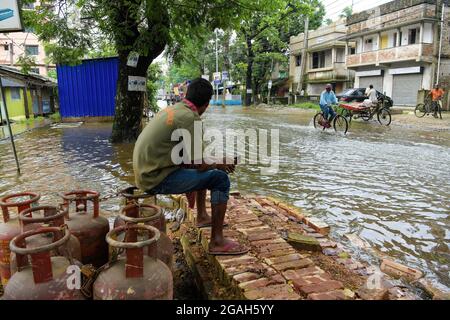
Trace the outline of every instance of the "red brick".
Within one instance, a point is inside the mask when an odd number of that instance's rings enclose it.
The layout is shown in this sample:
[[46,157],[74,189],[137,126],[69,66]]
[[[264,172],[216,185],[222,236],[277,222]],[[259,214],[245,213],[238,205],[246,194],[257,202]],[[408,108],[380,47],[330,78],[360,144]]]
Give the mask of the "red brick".
[[234,256],[234,258],[218,262],[221,264],[222,268],[226,268],[236,266],[242,265],[246,265],[257,262],[259,260],[254,257],[246,255],[244,256]]
[[282,272],[283,276],[288,280],[298,279],[306,276],[313,275],[323,274],[326,272],[316,266],[312,266],[306,268],[294,270],[287,270]]
[[263,240],[257,241],[253,241],[252,244],[254,246],[262,246],[275,244],[286,243],[284,242],[286,241],[281,238],[277,238],[273,239]]
[[252,264],[247,264],[229,267],[225,269],[225,273],[229,276],[234,276],[234,275],[246,272],[260,273],[264,271],[265,267],[260,263],[250,263]]
[[307,259],[302,259],[300,260],[287,262],[273,265],[274,268],[279,271],[282,271],[290,269],[298,269],[308,267],[312,265],[314,265],[313,264],[312,260],[305,258]]
[[295,250],[293,247],[286,242],[279,242],[281,243],[273,244],[269,244],[265,246],[258,246],[257,245],[256,250],[262,253],[265,252],[270,252],[284,250],[291,250],[289,249]]
[[284,256],[270,258],[266,258],[265,261],[269,264],[276,264],[288,262],[292,261],[296,261],[304,258],[303,256],[297,253],[293,254],[289,254]]
[[262,258],[268,258],[280,256],[284,256],[284,255],[297,253],[297,251],[295,249],[291,248],[283,248],[273,251],[267,251],[261,252],[258,256]]
[[245,291],[248,291],[277,284],[283,284],[287,282],[282,278],[278,274],[278,278],[277,276],[269,278],[262,278],[242,283],[239,284],[239,287]]
[[233,279],[239,283],[243,282],[247,282],[249,281],[258,279],[262,277],[262,275],[258,273],[246,272],[244,273],[238,274],[234,276],[233,275]]
[[266,232],[262,233],[258,233],[254,234],[248,236],[248,240],[251,241],[257,241],[262,240],[273,239],[279,237],[278,234],[271,232]]
[[248,291],[244,293],[245,298],[252,300],[264,298],[269,299],[275,296],[282,297],[294,297],[296,296],[292,294],[293,292],[292,287],[286,284],[281,284],[277,285],[272,285],[267,287],[255,289],[255,290]]
[[313,293],[308,295],[308,299],[311,300],[345,300],[346,298],[343,292],[343,290],[335,290],[333,291],[326,292],[320,293]]
[[318,293],[330,291],[338,289],[342,289],[343,287],[342,283],[340,281],[332,280],[324,281],[320,283],[316,284],[306,285],[305,286],[297,285],[296,283],[296,279],[292,280],[295,288],[300,292],[307,295],[311,293]]
[[323,273],[323,274],[307,276],[300,278],[294,280],[296,286],[306,286],[315,284],[319,284],[329,280],[332,280],[330,276],[326,273]]

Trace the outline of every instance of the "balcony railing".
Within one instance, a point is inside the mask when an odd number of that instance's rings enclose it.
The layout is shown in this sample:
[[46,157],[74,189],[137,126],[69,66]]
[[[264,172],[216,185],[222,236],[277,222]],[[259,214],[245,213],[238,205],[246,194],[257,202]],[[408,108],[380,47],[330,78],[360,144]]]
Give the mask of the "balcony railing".
[[347,66],[349,67],[363,65],[375,65],[394,62],[415,60],[431,62],[433,53],[433,44],[425,44],[415,44],[372,51],[355,54],[347,56]]

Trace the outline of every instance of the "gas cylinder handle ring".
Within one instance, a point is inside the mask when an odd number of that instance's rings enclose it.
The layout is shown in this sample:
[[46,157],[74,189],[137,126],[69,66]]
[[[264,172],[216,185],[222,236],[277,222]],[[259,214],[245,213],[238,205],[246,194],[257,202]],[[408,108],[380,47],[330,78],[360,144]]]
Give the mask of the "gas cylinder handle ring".
[[[58,209],[57,207],[53,206],[39,206],[37,207],[36,207],[24,210],[19,213],[19,220],[25,223],[39,223],[52,221],[57,219],[62,218],[66,215],[66,211]],[[55,214],[51,216],[35,218],[37,217],[28,217],[27,214],[37,211],[47,210],[55,210],[56,214]]]
[[[157,206],[144,204],[146,205],[138,205],[133,203],[126,206],[120,210],[119,217],[126,222],[139,223],[143,223],[151,221],[160,219],[161,215],[161,208]],[[137,207],[139,211],[142,208],[147,208],[154,209],[156,212],[152,215],[148,217],[144,217],[138,218],[130,217],[125,214],[126,211],[133,208],[133,207]]]
[[[131,249],[142,248],[150,245],[158,241],[160,237],[160,232],[157,228],[147,225],[143,225],[136,224],[132,225],[127,225],[118,227],[108,232],[106,236],[106,240],[108,244],[114,247],[127,249]],[[139,229],[143,230],[144,229],[153,233],[153,237],[143,241],[133,242],[125,242],[114,240],[114,238],[117,238],[118,233],[131,229]]]
[[65,193],[60,193],[60,197],[67,201],[86,200],[94,200],[100,196],[100,193],[95,191],[89,190],[75,190],[77,191],[73,191]]
[[[29,205],[36,202],[41,198],[40,194],[32,192],[20,192],[22,193],[11,194],[0,198],[0,206],[5,207],[13,207],[20,206]],[[29,196],[32,197],[28,200],[21,201],[17,202],[8,202],[8,200],[14,198],[23,197],[25,196]]]
[[[40,228],[23,233],[13,238],[10,243],[10,250],[15,253],[21,255],[35,254],[42,252],[47,252],[62,246],[69,241],[71,234],[68,229],[66,224],[65,226],[59,227],[46,227]],[[56,233],[61,231],[64,230],[65,232],[64,236],[60,239],[52,243],[33,248],[24,248],[18,247],[16,243],[34,235],[48,233]]]
[[143,199],[153,197],[154,195],[146,193],[144,193],[136,195],[134,193],[135,190],[139,190],[140,189],[134,186],[131,186],[120,191],[120,194],[127,199]]

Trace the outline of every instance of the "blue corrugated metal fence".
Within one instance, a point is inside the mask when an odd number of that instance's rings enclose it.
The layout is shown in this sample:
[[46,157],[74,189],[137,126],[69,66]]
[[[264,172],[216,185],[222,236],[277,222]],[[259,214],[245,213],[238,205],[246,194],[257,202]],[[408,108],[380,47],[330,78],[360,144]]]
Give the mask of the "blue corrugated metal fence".
[[115,104],[115,99],[118,75],[118,58],[103,58],[99,59],[84,60],[82,64],[76,66],[58,65],[57,69],[60,109],[60,113],[63,118],[72,117],[95,117],[114,116]]

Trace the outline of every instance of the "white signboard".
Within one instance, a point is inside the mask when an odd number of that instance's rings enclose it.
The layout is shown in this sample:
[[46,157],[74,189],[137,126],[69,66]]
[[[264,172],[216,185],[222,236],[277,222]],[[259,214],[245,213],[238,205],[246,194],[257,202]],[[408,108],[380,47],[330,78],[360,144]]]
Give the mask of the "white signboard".
[[209,75],[202,75],[202,78],[209,81]]
[[253,93],[252,92],[252,89],[247,89],[246,93],[247,92],[249,94]]
[[129,76],[128,79],[128,91],[146,91],[146,78],[144,77],[133,76]]
[[215,72],[214,74],[213,72],[214,82],[215,84],[219,84],[221,81],[221,73],[219,72]]
[[0,0],[0,32],[5,32],[22,31],[23,29],[20,14],[18,2],[17,0]]
[[130,52],[130,53],[128,57],[127,66],[133,67],[136,68],[139,60],[139,54],[136,52]]
[[229,76],[228,71],[223,71],[222,74],[222,80],[224,80],[224,81],[229,79]]
[[356,71],[355,76],[360,77],[374,76],[378,76],[381,75],[381,70],[373,70],[369,71],[365,71],[357,72]]
[[390,75],[407,74],[417,73],[421,73],[421,67],[419,66],[417,67],[399,68],[394,69],[390,69],[389,72]]
[[272,80],[269,80],[268,84],[268,88],[271,89],[272,87]]

